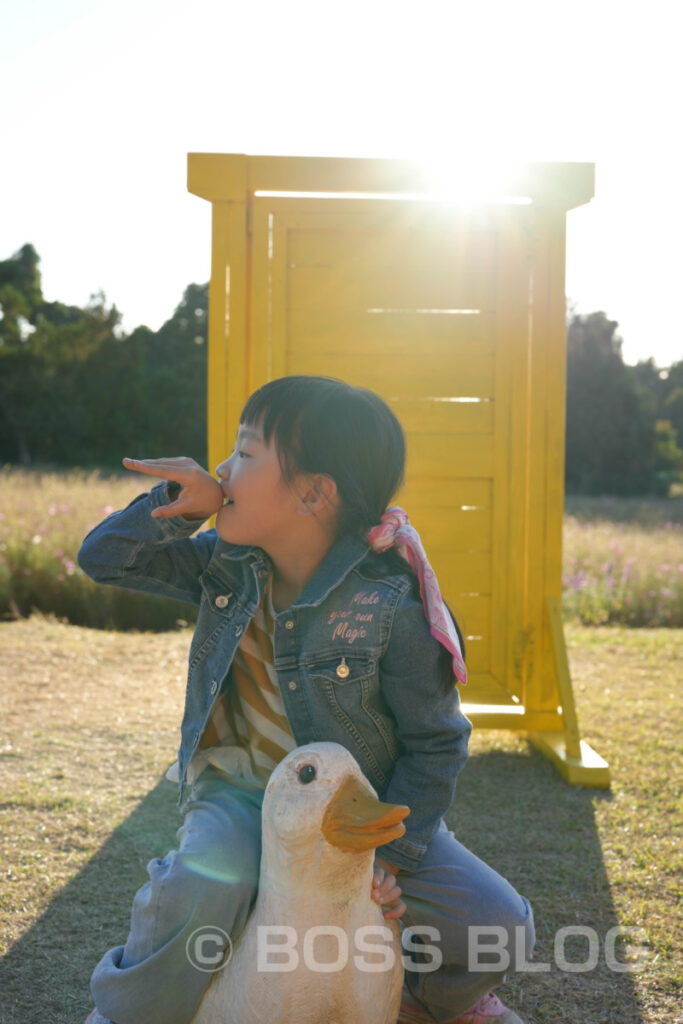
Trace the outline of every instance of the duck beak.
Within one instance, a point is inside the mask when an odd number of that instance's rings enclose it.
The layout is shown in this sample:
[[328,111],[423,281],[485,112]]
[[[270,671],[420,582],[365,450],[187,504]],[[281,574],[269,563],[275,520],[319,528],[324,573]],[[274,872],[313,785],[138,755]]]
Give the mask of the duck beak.
[[408,807],[384,803],[367,791],[355,777],[348,777],[339,788],[327,806],[322,823],[322,833],[326,841],[345,852],[359,853],[384,845],[403,835],[406,831],[403,820],[410,812]]

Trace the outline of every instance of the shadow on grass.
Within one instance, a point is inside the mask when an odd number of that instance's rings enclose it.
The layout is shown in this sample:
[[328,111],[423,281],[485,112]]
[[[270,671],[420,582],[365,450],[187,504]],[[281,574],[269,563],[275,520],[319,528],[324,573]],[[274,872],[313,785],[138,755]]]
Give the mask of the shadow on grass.
[[[537,752],[517,753],[494,751],[473,755],[458,783],[458,795],[448,820],[459,839],[511,881],[534,904],[538,941],[533,962],[550,964],[548,972],[512,974],[500,996],[520,1013],[526,1024],[612,1024],[616,1021],[642,1022],[631,975],[608,970],[604,960],[604,934],[619,923],[611,897],[594,817],[595,802],[611,799],[610,793],[568,786]],[[4,961],[0,1021],[7,1024],[80,1024],[90,1008],[88,982],[93,966],[106,949],[125,940],[133,894],[146,879],[147,859],[174,847],[179,818],[175,805],[176,787],[162,780],[49,905],[46,911],[8,953]],[[578,925],[593,928],[601,941],[599,966],[587,972],[571,973],[559,969],[553,948],[558,929]],[[584,964],[589,956],[586,938],[568,938],[563,947],[566,960]]]
[[163,778],[114,832],[74,878],[58,893],[38,920],[11,948],[0,965],[0,1023],[10,1024],[81,1024],[92,1005],[89,993],[89,977],[96,963],[107,949],[124,941],[128,931],[131,904],[135,892],[147,878],[146,865],[151,857],[161,855],[175,846],[175,833],[181,821],[176,805],[177,787]]
[[[473,754],[458,782],[457,797],[447,819],[450,826],[464,844],[513,883],[533,904],[537,936],[533,963],[550,965],[544,972],[522,972],[509,975],[500,997],[520,1014],[526,1024],[615,1024],[616,1020],[637,1024],[643,1020],[631,974],[608,969],[605,959],[605,935],[620,923],[612,900],[594,813],[595,805],[612,799],[611,792],[568,785],[539,753],[531,748],[524,752],[489,751]],[[571,971],[561,969],[554,950],[558,930],[578,926],[593,929],[599,940],[599,963],[594,969]],[[559,940],[561,959],[590,967],[589,939],[571,934]],[[618,941],[614,955],[619,962],[624,957]]]

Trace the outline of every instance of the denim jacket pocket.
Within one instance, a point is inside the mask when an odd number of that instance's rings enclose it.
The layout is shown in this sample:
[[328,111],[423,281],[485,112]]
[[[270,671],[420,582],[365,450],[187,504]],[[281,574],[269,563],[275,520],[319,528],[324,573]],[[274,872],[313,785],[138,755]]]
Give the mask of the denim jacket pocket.
[[369,679],[377,673],[377,662],[370,659],[365,656],[351,656],[344,652],[337,657],[309,666],[308,670],[312,680],[324,680],[340,687],[352,686],[365,679]]
[[344,653],[335,658],[309,666],[308,671],[314,701],[319,705],[324,704],[343,734],[352,740],[352,751],[361,765],[380,789],[388,782],[394,762],[399,752],[394,733],[394,723],[381,695],[377,661],[359,655],[355,657]]

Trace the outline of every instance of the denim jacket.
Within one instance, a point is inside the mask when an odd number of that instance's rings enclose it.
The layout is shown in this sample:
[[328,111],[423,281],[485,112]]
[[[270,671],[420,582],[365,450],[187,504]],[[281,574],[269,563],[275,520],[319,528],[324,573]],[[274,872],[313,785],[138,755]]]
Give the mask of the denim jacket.
[[[418,867],[433,834],[452,799],[457,776],[466,759],[471,725],[462,713],[448,654],[430,633],[412,573],[396,569],[395,560],[373,553],[359,536],[344,536],[335,543],[295,603],[274,617],[274,662],[285,711],[297,745],[324,740],[338,742],[351,752],[382,800],[410,807],[405,835],[382,848],[381,854],[401,868]],[[150,511],[171,501],[164,481],[100,523],[86,536],[77,559],[82,569],[97,581],[199,604],[198,619],[191,644],[185,706],[179,751],[180,797],[182,802],[188,764],[197,747],[216,698],[231,684],[231,664],[242,635],[259,604],[272,565],[263,549],[227,544],[212,530],[196,532],[199,523],[178,518],[151,518]]]

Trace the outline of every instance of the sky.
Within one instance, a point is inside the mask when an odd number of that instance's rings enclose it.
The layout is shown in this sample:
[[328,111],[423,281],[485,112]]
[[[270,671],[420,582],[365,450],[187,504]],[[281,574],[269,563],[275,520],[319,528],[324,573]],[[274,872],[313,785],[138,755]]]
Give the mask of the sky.
[[567,297],[579,314],[601,310],[618,323],[626,362],[652,358],[662,368],[683,357],[683,327],[680,314],[683,154],[680,128],[683,69],[674,0],[625,5],[622,0],[411,0],[345,0],[341,4],[311,0],[0,0],[0,260],[30,241],[40,253],[45,298],[83,306],[99,290],[122,312],[125,329],[144,323],[154,329],[171,316],[189,282],[206,282],[210,275],[210,204],[186,192],[187,152],[423,159],[432,167],[523,161],[587,161],[596,164],[596,198],[567,214]]

